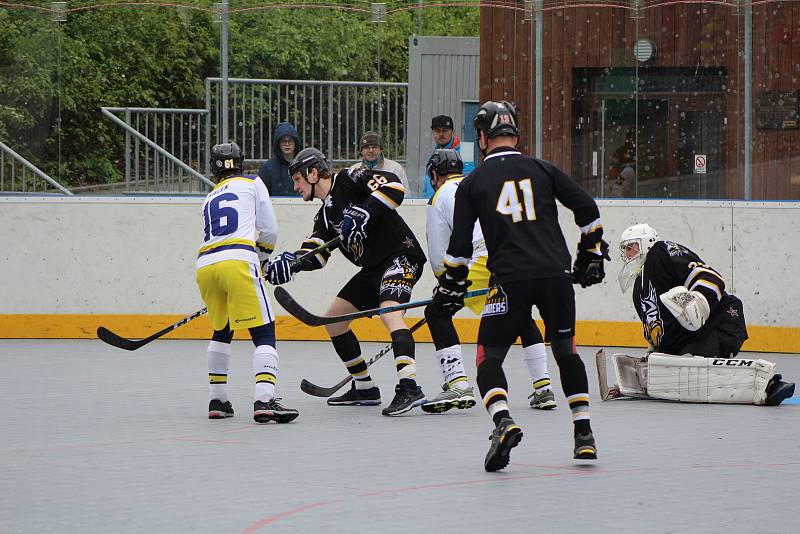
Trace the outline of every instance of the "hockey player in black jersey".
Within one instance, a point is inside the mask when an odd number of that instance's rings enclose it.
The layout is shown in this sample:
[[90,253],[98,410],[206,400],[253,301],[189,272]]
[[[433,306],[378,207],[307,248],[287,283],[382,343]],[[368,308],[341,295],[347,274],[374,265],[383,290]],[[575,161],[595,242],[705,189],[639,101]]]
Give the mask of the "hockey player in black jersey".
[[[467,279],[469,260],[472,254],[472,230],[476,219],[480,220],[488,251],[488,266],[498,282],[490,290],[480,323],[476,361],[478,386],[485,406],[496,426],[485,462],[486,471],[496,471],[508,465],[510,450],[519,443],[523,432],[510,416],[507,400],[507,382],[502,365],[510,346],[528,325],[532,306],[537,306],[544,322],[553,353],[560,370],[562,386],[572,413],[575,440],[574,455],[575,459],[596,459],[597,453],[589,418],[588,383],[584,366],[574,345],[575,317],[573,281],[585,287],[602,281],[608,246],[602,239],[603,230],[596,203],[573,179],[550,163],[523,155],[515,149],[519,136],[514,107],[508,102],[489,102],[483,103],[474,120],[485,162],[462,181],[457,191],[452,234],[445,259],[447,271],[434,292],[434,301],[443,308],[460,309],[469,283]],[[556,199],[571,210],[582,233],[574,268],[570,268],[571,258],[558,222]]]
[[[735,358],[748,337],[742,303],[739,298],[726,292],[725,282],[721,275],[687,247],[672,241],[659,240],[656,230],[647,224],[635,224],[622,233],[619,246],[621,258],[624,264],[617,279],[624,294],[632,285],[633,305],[642,323],[644,335],[651,352],[673,355],[687,354],[709,358]],[[775,374],[766,386],[765,405],[777,405],[794,393],[795,384],[783,382],[781,374]]]
[[[415,236],[395,209],[403,201],[405,190],[399,178],[390,172],[365,169],[344,169],[334,176],[323,154],[315,148],[307,148],[298,153],[289,168],[295,190],[307,202],[317,198],[324,202],[314,219],[313,231],[296,253],[285,252],[270,265],[267,276],[269,282],[276,285],[289,282],[298,271],[322,269],[331,253],[327,251],[318,253],[314,259],[301,265],[293,265],[294,258],[338,236],[342,238],[338,248],[349,261],[362,269],[341,289],[326,313],[333,316],[374,308],[409,302],[413,287],[419,279],[425,262],[425,256]],[[412,335],[403,319],[403,311],[381,314],[381,320],[391,335],[398,381],[393,402],[381,412],[388,416],[399,415],[423,404],[427,400],[416,382],[415,347]],[[350,391],[341,396],[328,399],[328,405],[377,405],[381,402],[379,389],[373,382],[361,353],[359,342],[346,321],[326,326],[335,349],[353,378]]]

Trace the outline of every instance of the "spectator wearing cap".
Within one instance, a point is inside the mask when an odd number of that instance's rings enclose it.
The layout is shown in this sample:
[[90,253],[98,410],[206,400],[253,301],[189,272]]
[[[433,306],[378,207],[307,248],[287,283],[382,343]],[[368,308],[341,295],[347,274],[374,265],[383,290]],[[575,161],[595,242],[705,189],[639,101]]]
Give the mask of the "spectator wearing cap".
[[[439,115],[432,118],[431,125],[432,136],[434,143],[434,150],[439,149],[452,149],[461,154],[461,143],[459,138],[455,135],[453,119],[449,116],[445,115]],[[430,177],[426,174],[426,178],[424,181],[424,197],[430,198],[434,195],[434,190],[430,184]],[[474,164],[470,161],[464,161],[464,165],[463,174],[466,175],[474,169]]]
[[350,169],[356,169],[361,167],[386,171],[393,173],[399,177],[407,192],[409,191],[408,179],[404,168],[396,161],[384,157],[382,151],[383,147],[381,134],[373,131],[367,131],[362,136],[359,144],[362,157],[362,161],[351,166]]
[[261,163],[258,174],[266,186],[271,196],[299,196],[293,189],[293,184],[288,172],[289,165],[293,159],[302,148],[297,130],[290,122],[282,122],[276,126],[273,136],[273,154],[272,158]]

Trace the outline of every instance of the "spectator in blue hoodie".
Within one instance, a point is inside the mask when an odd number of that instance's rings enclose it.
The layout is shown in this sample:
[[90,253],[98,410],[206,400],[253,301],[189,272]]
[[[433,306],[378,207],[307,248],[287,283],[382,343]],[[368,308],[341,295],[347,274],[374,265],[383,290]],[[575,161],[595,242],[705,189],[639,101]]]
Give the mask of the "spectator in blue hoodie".
[[258,174],[266,186],[271,197],[280,196],[298,196],[293,189],[293,184],[288,171],[290,163],[302,148],[296,128],[290,122],[282,122],[276,126],[273,137],[273,154],[272,158],[261,163]]

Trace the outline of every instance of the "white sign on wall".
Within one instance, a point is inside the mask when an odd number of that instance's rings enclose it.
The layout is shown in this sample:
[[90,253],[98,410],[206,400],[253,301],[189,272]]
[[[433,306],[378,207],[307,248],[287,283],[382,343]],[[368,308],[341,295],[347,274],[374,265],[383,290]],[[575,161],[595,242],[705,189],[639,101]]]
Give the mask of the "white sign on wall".
[[694,174],[706,174],[706,168],[707,162],[706,155],[694,154]]

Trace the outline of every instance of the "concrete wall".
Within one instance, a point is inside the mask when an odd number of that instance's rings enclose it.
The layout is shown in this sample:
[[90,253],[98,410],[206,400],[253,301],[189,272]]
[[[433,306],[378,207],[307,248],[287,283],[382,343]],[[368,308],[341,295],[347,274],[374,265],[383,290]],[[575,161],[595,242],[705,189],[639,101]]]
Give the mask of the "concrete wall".
[[[0,316],[129,315],[183,315],[203,307],[194,282],[194,258],[202,237],[201,198],[144,197],[0,197],[2,220],[0,227],[0,269],[5,283],[0,286]],[[616,251],[618,237],[624,228],[638,222],[647,222],[657,229],[661,237],[687,245],[721,272],[732,291],[744,300],[748,324],[757,327],[783,327],[772,334],[791,335],[776,350],[800,353],[798,304],[800,285],[792,273],[800,261],[797,232],[800,225],[800,204],[714,201],[600,200],[600,205],[607,238],[613,249],[605,283],[588,289],[576,288],[578,319],[598,329],[596,340],[612,344],[626,344],[615,336],[612,327],[618,321],[637,336],[641,336],[629,295],[621,295],[615,278],[621,265]],[[336,253],[324,271],[301,273],[287,288],[301,303],[320,313],[356,269]],[[311,229],[311,221],[320,203],[304,203],[299,199],[274,199],[281,230],[277,250],[294,250]],[[425,202],[409,199],[399,210],[424,243]],[[559,212],[568,244],[577,243],[578,233],[570,212],[562,208]],[[429,268],[415,291],[415,299],[428,298],[435,283]],[[7,324],[0,328],[0,337],[27,337]],[[410,316],[421,316],[421,308],[410,312]],[[463,310],[459,316],[472,317]]]

